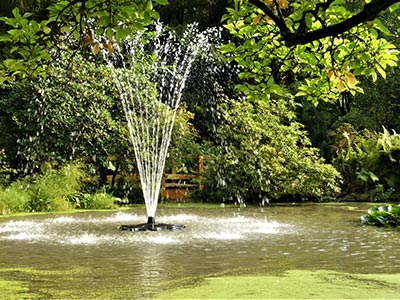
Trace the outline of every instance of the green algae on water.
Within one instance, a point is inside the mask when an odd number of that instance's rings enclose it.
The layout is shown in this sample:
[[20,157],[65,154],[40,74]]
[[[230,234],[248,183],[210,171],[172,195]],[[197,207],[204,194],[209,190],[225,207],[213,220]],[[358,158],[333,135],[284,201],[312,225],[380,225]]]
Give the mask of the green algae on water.
[[331,271],[289,271],[279,276],[269,275],[235,276],[211,277],[204,280],[202,284],[175,289],[167,290],[158,294],[156,298],[163,299],[399,299],[400,291],[400,274],[358,274],[342,273]]
[[0,298],[1,300],[24,299],[32,299],[36,298],[34,294],[29,293],[27,285],[20,281],[4,280],[0,278]]

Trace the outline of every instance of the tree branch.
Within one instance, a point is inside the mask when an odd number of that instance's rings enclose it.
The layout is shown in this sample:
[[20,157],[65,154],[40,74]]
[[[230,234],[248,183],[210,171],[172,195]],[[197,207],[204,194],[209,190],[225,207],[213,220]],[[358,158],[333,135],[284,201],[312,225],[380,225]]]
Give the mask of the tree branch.
[[287,46],[291,46],[309,43],[326,37],[333,36],[343,33],[360,24],[374,19],[382,12],[392,5],[400,1],[398,0],[373,0],[369,3],[364,5],[363,10],[357,14],[339,23],[316,30],[305,32],[300,31],[290,32],[283,20],[274,14],[271,9],[260,0],[250,0],[248,1],[260,9],[275,22],[281,32],[281,35]]
[[249,2],[263,11],[268,17],[272,19],[272,20],[278,27],[280,31],[282,36],[286,36],[285,35],[290,33],[290,31],[286,25],[286,24],[283,19],[281,19],[273,13],[273,12],[263,1],[257,0],[249,0]]

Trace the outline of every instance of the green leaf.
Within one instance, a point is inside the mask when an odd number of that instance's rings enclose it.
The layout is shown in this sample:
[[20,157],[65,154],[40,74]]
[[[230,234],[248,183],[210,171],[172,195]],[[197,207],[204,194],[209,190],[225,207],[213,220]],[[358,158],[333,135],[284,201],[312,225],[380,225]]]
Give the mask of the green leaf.
[[228,43],[230,44],[225,44],[220,47],[221,52],[224,53],[228,53],[233,52],[236,48],[235,44],[233,43]]
[[0,35],[0,42],[11,42],[12,40],[10,36],[8,35]]
[[21,15],[20,15],[18,7],[14,8],[12,12],[14,17],[18,23],[21,19]]
[[155,0],[155,2],[161,5],[167,5],[168,4],[168,0]]
[[299,91],[294,95],[297,97],[303,96],[307,96],[307,92],[305,91]]
[[373,23],[375,28],[377,29],[386,35],[391,35],[391,33],[389,29],[377,18],[373,21]]
[[312,18],[308,13],[305,18],[305,22],[307,27],[310,28],[312,28],[313,20],[312,22]]
[[21,17],[25,19],[26,19],[32,16],[33,14],[34,13],[26,12],[28,13],[23,13],[25,14]]
[[380,75],[385,79],[386,79],[386,73],[383,68],[379,65],[376,65],[376,68]]
[[42,29],[42,31],[46,34],[50,34],[51,30],[52,29],[46,26],[45,25]]
[[377,73],[373,71],[371,71],[371,74],[370,74],[372,78],[373,82],[376,82],[377,78]]

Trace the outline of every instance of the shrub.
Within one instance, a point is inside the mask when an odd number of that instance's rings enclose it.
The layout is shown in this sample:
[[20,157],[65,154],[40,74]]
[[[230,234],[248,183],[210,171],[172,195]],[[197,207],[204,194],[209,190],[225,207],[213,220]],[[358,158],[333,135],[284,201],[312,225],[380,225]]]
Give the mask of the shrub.
[[62,167],[58,170],[55,170],[48,165],[44,166],[43,175],[37,177],[33,180],[33,184],[29,186],[28,191],[30,198],[27,204],[27,211],[62,211],[70,209],[69,203],[67,199],[68,196],[78,191],[80,187],[80,181],[82,174],[78,165],[69,164]]
[[344,179],[343,191],[350,193],[362,193],[369,194],[372,201],[385,200],[393,193],[398,193],[400,184],[400,171],[399,167],[400,157],[400,135],[393,131],[392,134],[384,128],[383,131],[378,133],[365,130],[361,132],[356,131],[351,125],[346,124],[336,130],[334,149],[336,153],[333,163],[342,175]]
[[27,183],[23,181],[17,181],[8,187],[0,190],[0,213],[4,214],[11,213],[21,212],[25,211],[27,207],[27,203],[29,202],[30,198],[29,194],[27,190]]
[[43,168],[43,175],[38,175],[34,177],[27,177],[21,180],[15,182],[0,191],[0,207],[3,213],[28,211],[26,212],[51,211],[65,211],[71,208],[67,199],[68,196],[77,192],[80,187],[80,181],[82,174],[79,165],[74,164],[71,164],[60,167],[57,171],[48,165]]
[[80,193],[73,195],[68,198],[70,202],[75,208],[88,209],[111,209],[116,207],[115,202],[120,198],[116,198],[112,195],[108,193],[104,190],[93,194],[85,193]]
[[204,185],[213,191],[217,191],[216,197],[241,201],[259,202],[265,197],[278,199],[288,197],[317,198],[339,190],[337,184],[340,179],[340,174],[331,165],[327,164],[319,157],[318,150],[311,147],[310,142],[300,124],[294,120],[294,114],[287,106],[291,99],[284,100],[269,104],[261,101],[252,103],[235,101],[226,99],[222,113],[223,124],[218,130],[218,153],[208,169],[209,183]]

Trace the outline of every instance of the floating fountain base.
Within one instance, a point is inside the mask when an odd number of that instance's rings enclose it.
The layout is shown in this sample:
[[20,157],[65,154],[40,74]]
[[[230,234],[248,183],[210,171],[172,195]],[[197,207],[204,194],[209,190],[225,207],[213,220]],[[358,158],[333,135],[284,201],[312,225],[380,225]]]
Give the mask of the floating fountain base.
[[123,231],[155,231],[174,230],[179,230],[184,228],[187,226],[181,225],[173,224],[155,223],[155,221],[154,217],[148,217],[148,222],[146,223],[131,225],[122,225],[118,228]]

